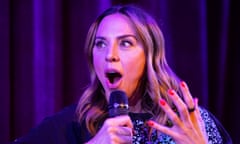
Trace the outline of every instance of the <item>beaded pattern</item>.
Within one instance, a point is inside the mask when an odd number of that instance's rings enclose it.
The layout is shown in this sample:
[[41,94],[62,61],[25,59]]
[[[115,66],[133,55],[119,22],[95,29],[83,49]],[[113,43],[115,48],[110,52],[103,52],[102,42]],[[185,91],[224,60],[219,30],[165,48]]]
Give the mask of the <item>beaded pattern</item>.
[[[134,113],[131,117],[133,120],[134,129],[133,144],[175,144],[174,140],[169,136],[165,134],[161,133],[158,135],[157,131],[155,129],[152,133],[151,137],[149,138],[148,134],[149,130],[149,127],[145,124],[145,120],[149,119],[147,118],[134,118]],[[201,116],[205,124],[206,132],[206,133],[208,137],[208,143],[211,144],[222,144],[223,142],[223,141],[215,123],[214,122],[214,121],[210,116],[208,112],[204,109],[200,108],[200,110]]]

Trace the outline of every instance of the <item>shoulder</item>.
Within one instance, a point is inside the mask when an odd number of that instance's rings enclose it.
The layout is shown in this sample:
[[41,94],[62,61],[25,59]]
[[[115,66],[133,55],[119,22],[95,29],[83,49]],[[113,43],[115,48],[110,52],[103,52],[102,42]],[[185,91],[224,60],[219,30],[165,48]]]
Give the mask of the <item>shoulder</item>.
[[62,110],[51,116],[47,117],[38,125],[30,130],[28,134],[18,139],[17,139],[13,142],[14,144],[21,143],[28,144],[33,143],[38,144],[43,143],[47,144],[54,143],[60,143],[65,144],[63,143],[68,143],[69,139],[67,138],[71,137],[71,136],[73,132],[73,128],[76,123],[75,124],[76,114],[75,116],[76,105],[73,105],[66,107]]
[[229,135],[217,118],[210,112],[206,109],[202,107],[199,107],[202,119],[203,119],[205,125],[206,133],[207,133],[209,142],[214,143],[212,144],[227,143],[232,143],[231,137]]
[[76,105],[72,105],[68,106],[64,108],[60,111],[51,116],[50,116],[46,118],[45,117],[45,121],[54,121],[54,123],[58,123],[61,124],[65,123],[66,124],[68,123],[76,120]]
[[69,127],[67,126],[69,125],[76,121],[76,112],[75,114],[76,109],[76,105],[72,105],[68,106],[64,108],[60,111],[52,115],[47,117],[42,121],[38,127],[41,126],[39,127],[43,126],[47,126],[46,127],[46,129],[43,130],[48,130],[51,128],[47,128],[47,127],[51,127],[52,129],[50,130],[59,130],[57,131],[62,130],[62,131],[67,129],[65,128]]

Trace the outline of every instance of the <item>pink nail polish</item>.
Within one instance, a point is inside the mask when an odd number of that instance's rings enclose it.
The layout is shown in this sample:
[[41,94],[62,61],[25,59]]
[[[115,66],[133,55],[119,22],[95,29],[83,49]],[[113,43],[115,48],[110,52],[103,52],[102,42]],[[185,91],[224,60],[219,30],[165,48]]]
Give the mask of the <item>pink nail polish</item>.
[[169,88],[168,93],[172,96],[174,96],[174,90],[170,89]]
[[147,125],[151,127],[155,124],[150,120],[148,122],[147,120]]
[[180,83],[181,87],[186,88],[186,85],[184,81],[183,81]]
[[166,100],[160,99],[159,103],[161,104],[159,105],[165,106],[166,102],[164,101]]

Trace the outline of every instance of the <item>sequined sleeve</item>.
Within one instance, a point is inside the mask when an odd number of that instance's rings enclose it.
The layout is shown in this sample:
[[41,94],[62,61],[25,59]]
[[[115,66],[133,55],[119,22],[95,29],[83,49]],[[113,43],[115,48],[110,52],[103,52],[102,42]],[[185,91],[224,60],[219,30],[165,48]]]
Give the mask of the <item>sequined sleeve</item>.
[[218,129],[216,124],[212,118],[211,117],[208,111],[202,108],[200,108],[200,110],[201,116],[205,124],[205,127],[208,138],[208,143],[211,144],[222,144],[223,142],[221,135]]
[[[143,119],[134,119],[133,117],[133,122],[134,126],[135,134],[133,137],[133,143],[136,144],[143,144],[141,143],[148,144],[175,144],[174,139],[171,137],[165,134],[161,133],[159,134],[155,129],[153,132],[150,138],[148,136],[148,127],[143,123],[145,123]],[[201,116],[205,124],[206,133],[208,137],[208,143],[211,144],[222,144],[224,143],[220,132],[217,125],[212,117],[212,116],[206,109],[202,108],[200,108],[200,110]]]

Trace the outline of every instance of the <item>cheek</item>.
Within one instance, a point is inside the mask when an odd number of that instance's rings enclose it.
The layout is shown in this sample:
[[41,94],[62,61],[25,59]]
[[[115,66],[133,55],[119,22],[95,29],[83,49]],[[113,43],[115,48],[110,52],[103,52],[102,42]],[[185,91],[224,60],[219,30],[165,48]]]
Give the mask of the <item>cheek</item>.
[[137,51],[131,55],[133,57],[129,58],[130,68],[131,70],[131,68],[135,70],[132,71],[135,71],[137,73],[141,73],[143,70],[145,66],[146,60],[145,54],[144,53],[142,49],[141,49]]
[[126,73],[127,73],[129,77],[131,77],[136,80],[137,79],[139,79],[142,75],[144,71],[145,65],[145,61],[144,57],[136,57],[138,58],[134,58],[134,60],[132,60],[126,61],[126,71],[127,69]]

